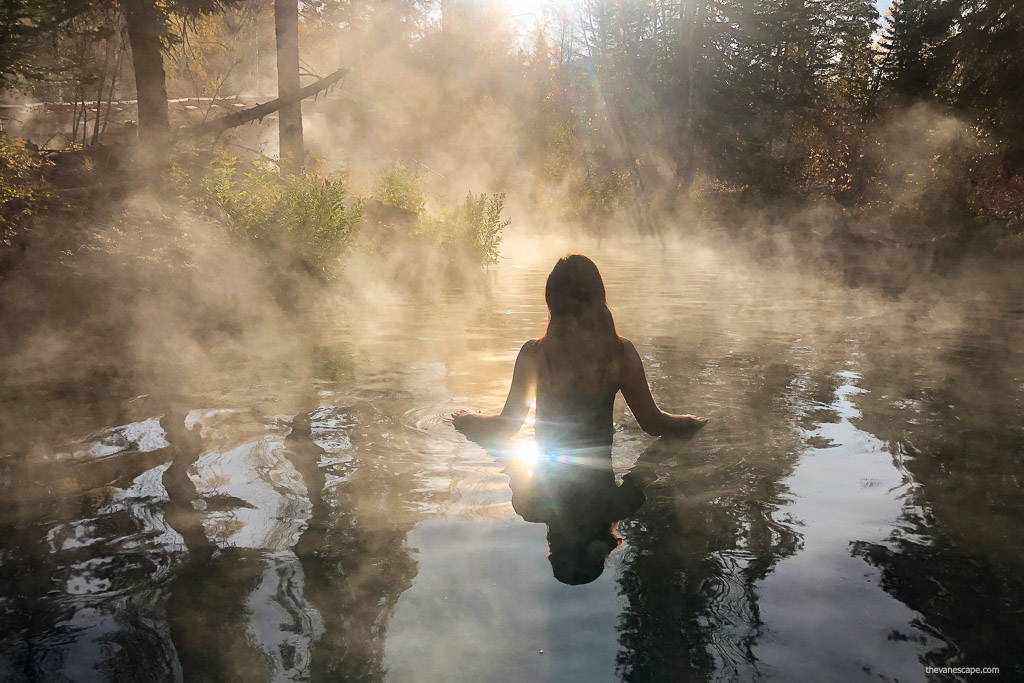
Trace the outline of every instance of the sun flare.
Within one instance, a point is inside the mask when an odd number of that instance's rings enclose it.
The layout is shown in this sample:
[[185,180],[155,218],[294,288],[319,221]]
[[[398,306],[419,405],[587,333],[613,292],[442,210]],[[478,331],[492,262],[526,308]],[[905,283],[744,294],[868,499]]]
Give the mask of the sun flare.
[[528,439],[518,443],[516,447],[516,458],[522,463],[531,467],[537,464],[540,456],[537,444],[534,439]]

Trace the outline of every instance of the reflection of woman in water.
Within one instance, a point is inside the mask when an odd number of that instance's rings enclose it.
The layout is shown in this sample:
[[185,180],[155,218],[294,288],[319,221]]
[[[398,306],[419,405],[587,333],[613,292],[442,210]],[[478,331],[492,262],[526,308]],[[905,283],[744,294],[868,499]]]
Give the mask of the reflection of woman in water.
[[515,364],[512,385],[503,410],[497,416],[463,412],[453,414],[454,426],[474,440],[491,443],[513,436],[520,428],[536,398],[536,436],[541,453],[536,476],[527,481],[511,470],[514,507],[526,520],[548,523],[552,565],[558,578],[569,583],[586,583],[600,575],[604,559],[618,542],[613,533],[614,522],[634,512],[643,501],[643,493],[633,482],[624,480],[623,487],[615,486],[610,457],[613,429],[612,413],[615,395],[620,391],[643,430],[654,436],[689,436],[706,424],[706,418],[670,414],[659,409],[651,394],[640,355],[628,340],[619,336],[607,305],[603,281],[595,264],[585,256],[575,254],[560,258],[548,278],[544,294],[551,315],[544,336],[524,343]]
[[632,472],[626,475],[621,486],[617,485],[611,465],[610,447],[603,448],[604,466],[594,464],[593,457],[599,453],[591,449],[592,460],[585,466],[568,459],[549,459],[532,466],[514,457],[505,458],[505,473],[510,479],[513,509],[526,521],[546,524],[550,563],[555,577],[561,582],[573,585],[589,583],[602,574],[605,559],[621,543],[615,533],[617,522],[634,514],[646,500],[643,491],[645,484]]

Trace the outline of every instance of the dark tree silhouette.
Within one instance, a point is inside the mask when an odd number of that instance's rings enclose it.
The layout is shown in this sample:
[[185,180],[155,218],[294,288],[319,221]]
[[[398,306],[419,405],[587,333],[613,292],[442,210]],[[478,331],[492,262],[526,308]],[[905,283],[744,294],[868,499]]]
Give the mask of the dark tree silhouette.
[[[278,78],[278,92],[280,97],[286,97],[299,89],[298,0],[275,0],[274,7]],[[297,102],[281,108],[279,115],[279,132],[281,168],[283,172],[294,174],[301,172],[303,166],[304,154],[301,108],[301,103]]]

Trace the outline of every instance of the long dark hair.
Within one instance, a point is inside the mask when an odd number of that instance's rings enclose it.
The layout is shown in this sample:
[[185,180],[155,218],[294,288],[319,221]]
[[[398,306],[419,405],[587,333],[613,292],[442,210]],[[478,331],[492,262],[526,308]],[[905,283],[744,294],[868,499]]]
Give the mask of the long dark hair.
[[602,370],[613,357],[621,352],[622,340],[618,334],[612,314],[607,305],[605,287],[597,266],[588,258],[580,254],[570,254],[559,259],[548,277],[545,289],[545,298],[550,315],[546,330],[541,340],[547,356],[553,365],[570,370],[579,380],[581,375],[590,375],[589,369]]

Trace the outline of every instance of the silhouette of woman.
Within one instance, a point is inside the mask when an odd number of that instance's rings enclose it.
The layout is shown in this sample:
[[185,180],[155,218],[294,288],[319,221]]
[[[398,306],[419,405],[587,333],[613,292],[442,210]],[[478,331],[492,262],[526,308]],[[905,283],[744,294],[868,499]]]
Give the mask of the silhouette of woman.
[[658,408],[649,388],[641,358],[631,342],[618,335],[612,315],[607,306],[604,284],[596,265],[584,255],[572,254],[558,260],[547,280],[544,296],[550,313],[547,328],[542,338],[527,341],[521,349],[515,364],[511,388],[501,414],[492,416],[463,411],[453,414],[454,426],[472,439],[487,442],[511,437],[518,431],[536,398],[536,439],[544,452],[611,445],[613,430],[612,412],[615,396],[620,390],[642,429],[653,436],[689,436],[706,424],[707,418],[667,413]]
[[613,398],[620,390],[643,430],[655,436],[690,436],[706,424],[707,418],[667,413],[658,408],[652,396],[640,356],[628,340],[619,336],[607,305],[604,284],[595,263],[583,255],[573,254],[560,258],[548,278],[544,294],[551,315],[544,336],[524,343],[515,364],[512,383],[503,411],[496,416],[461,411],[453,415],[454,426],[471,439],[492,445],[514,435],[520,428],[536,398],[536,437],[541,455],[537,464],[529,467],[511,457],[504,463],[513,493],[513,507],[525,520],[548,525],[549,558],[556,579],[568,584],[590,583],[602,573],[605,559],[620,543],[614,532],[618,521],[634,513],[644,502],[643,484],[627,473],[621,486],[616,485],[611,460]]

